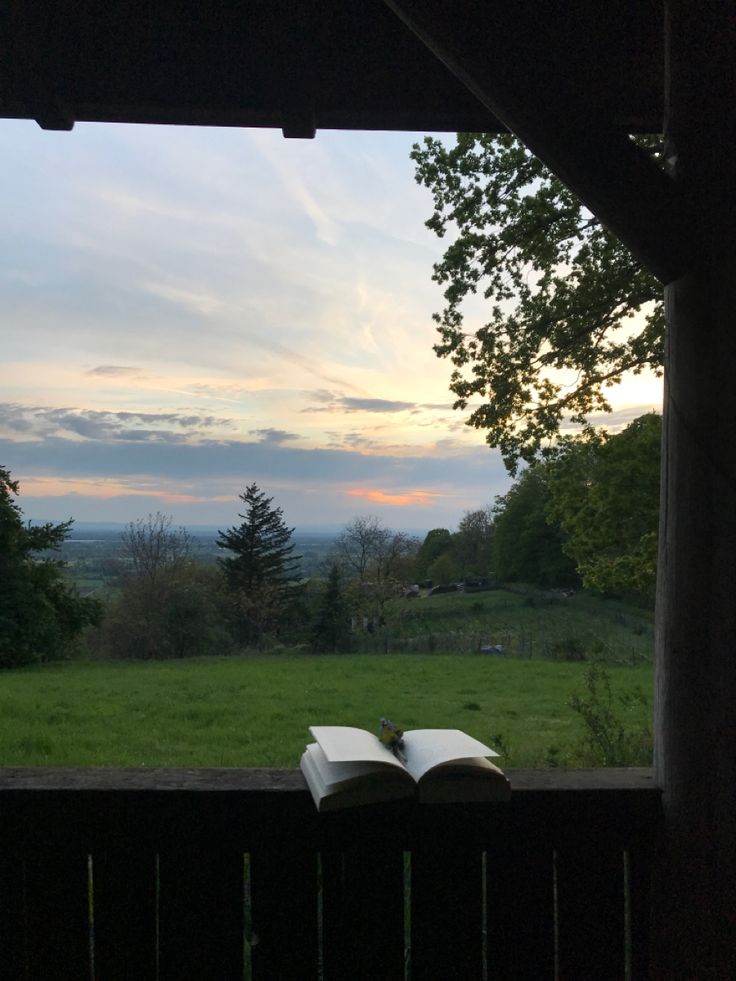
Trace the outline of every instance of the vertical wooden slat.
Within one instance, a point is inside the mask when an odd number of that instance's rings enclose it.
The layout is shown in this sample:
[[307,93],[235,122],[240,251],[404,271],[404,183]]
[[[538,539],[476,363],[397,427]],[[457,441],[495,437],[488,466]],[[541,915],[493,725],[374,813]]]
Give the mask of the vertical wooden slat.
[[343,852],[322,852],[323,963],[324,981],[338,981],[347,977],[360,981],[403,981],[405,952],[404,853],[390,841],[384,845],[362,844]]
[[631,981],[644,981],[649,977],[650,959],[651,878],[652,862],[652,843],[646,843],[627,849],[628,861],[628,887],[629,901],[630,947],[629,955],[630,963]]
[[96,852],[93,857],[93,924],[95,977],[101,981],[155,981],[157,953],[156,948],[157,916],[156,891],[156,854],[149,848],[129,846]]
[[555,968],[553,853],[551,846],[524,837],[523,833],[517,837],[505,837],[486,851],[486,907],[488,981],[553,981]]
[[0,961],[1,965],[0,974],[7,981],[24,981],[26,974],[26,926],[24,864],[20,853],[0,852]]
[[159,981],[180,981],[184,978],[195,978],[199,981],[243,981],[244,924],[244,856],[235,849],[218,849],[215,843],[191,841],[176,848],[167,847],[159,856]]
[[317,978],[318,950],[318,903],[317,852],[298,842],[259,843],[250,855],[252,936],[252,981],[310,981]]
[[471,981],[482,978],[483,912],[482,853],[478,846],[463,847],[452,840],[452,829],[449,825],[447,840],[424,844],[411,850],[411,981],[436,981],[439,977],[445,981]]
[[583,842],[558,850],[556,859],[559,981],[607,981],[620,981],[624,976],[625,955],[624,940],[624,865],[622,848],[612,845]]
[[88,856],[86,852],[60,847],[55,850],[37,847],[25,854],[25,866],[28,975],[29,981],[68,981],[72,978],[87,981],[91,978],[90,945]]

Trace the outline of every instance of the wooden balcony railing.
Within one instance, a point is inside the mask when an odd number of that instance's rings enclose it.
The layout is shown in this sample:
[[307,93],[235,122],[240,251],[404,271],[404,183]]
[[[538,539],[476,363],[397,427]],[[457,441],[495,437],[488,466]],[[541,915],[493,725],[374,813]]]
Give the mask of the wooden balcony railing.
[[485,979],[634,979],[647,977],[648,881],[661,804],[650,770],[510,771],[514,797],[507,805],[385,805],[319,817],[298,771],[280,770],[0,769],[0,977],[5,981],[190,981],[317,981],[437,981]]

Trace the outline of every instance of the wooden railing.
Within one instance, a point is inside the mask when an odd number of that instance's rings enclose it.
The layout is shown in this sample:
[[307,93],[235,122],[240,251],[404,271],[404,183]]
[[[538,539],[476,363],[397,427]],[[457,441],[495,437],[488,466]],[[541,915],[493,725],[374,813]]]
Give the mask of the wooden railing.
[[149,981],[259,981],[428,981],[508,979],[636,979],[647,977],[648,884],[653,840],[659,821],[659,797],[650,770],[510,771],[513,793],[511,803],[487,805],[388,805],[318,816],[298,770],[21,770],[0,768],[0,977],[5,981]]

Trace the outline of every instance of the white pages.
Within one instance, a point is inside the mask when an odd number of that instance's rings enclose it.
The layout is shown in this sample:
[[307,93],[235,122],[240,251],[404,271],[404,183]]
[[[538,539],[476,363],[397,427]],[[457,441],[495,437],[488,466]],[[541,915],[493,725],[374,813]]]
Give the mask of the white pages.
[[498,756],[495,751],[460,730],[454,729],[426,729],[404,732],[402,755],[405,760],[404,764],[370,732],[352,727],[330,726],[312,726],[310,730],[330,764],[347,763],[381,763],[404,769],[417,781],[434,768],[449,763],[478,765],[478,757]]

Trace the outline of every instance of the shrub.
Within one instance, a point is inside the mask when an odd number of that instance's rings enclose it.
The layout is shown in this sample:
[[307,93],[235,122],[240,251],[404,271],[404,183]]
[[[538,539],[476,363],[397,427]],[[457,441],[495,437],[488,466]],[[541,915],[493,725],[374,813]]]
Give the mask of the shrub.
[[647,705],[648,701],[639,688],[633,694],[619,693],[614,696],[608,671],[598,662],[593,662],[587,670],[584,681],[586,692],[582,694],[573,694],[568,703],[584,722],[584,733],[579,750],[582,761],[595,766],[651,766],[653,746],[651,731],[648,726],[641,726],[631,731],[627,729],[626,720],[621,715],[636,705]]
[[218,570],[187,560],[173,564],[159,574],[155,586],[143,578],[131,578],[124,583],[120,595],[109,605],[102,629],[102,645],[112,657],[136,659],[166,659],[226,653],[231,644],[227,624],[228,611],[223,598],[221,575]]

